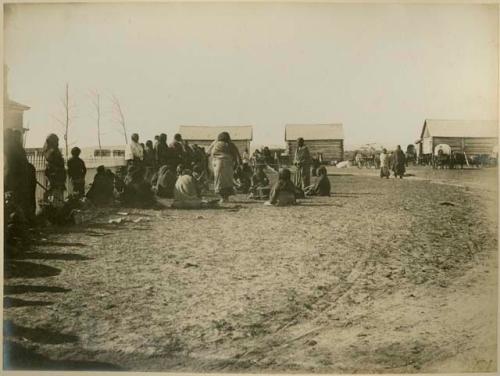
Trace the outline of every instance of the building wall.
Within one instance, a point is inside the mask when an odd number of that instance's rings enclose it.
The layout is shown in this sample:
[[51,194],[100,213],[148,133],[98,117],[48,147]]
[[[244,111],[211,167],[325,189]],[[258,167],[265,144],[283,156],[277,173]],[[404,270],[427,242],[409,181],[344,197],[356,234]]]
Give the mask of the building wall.
[[4,113],[4,129],[12,128],[13,129],[23,130],[23,111],[13,110],[6,107]]
[[[240,154],[241,155],[242,155],[246,148],[250,151],[250,140],[235,140],[237,141],[233,141],[233,142],[238,149]],[[213,140],[187,140],[191,146],[192,145],[197,144],[198,146],[203,147],[207,150],[210,145],[212,144]]]
[[[486,154],[491,154],[494,146],[498,144],[498,138],[472,138],[450,137],[432,137],[423,139],[424,145],[424,154],[430,154],[438,144],[446,144],[450,146],[453,151],[460,152],[464,152],[469,155]],[[429,147],[425,148],[426,142],[430,145],[432,145],[432,150],[429,150]],[[432,142],[428,141],[432,140]]]
[[[340,140],[309,140],[305,141],[306,146],[308,147],[312,158],[314,157],[318,154],[322,154],[323,160],[324,162],[337,161],[343,161],[344,155],[343,140],[339,139]],[[292,159],[294,157],[297,145],[296,141],[288,141],[289,152]]]

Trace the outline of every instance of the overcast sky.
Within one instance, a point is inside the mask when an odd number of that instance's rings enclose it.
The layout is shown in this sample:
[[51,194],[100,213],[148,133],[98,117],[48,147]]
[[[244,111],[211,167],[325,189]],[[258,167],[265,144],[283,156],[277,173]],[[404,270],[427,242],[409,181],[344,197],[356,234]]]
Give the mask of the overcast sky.
[[96,124],[90,91],[101,93],[103,110],[103,144],[124,144],[113,117],[109,97],[112,93],[120,100],[129,132],[139,132],[143,140],[165,131],[171,140],[179,125],[254,125],[254,144],[282,144],[284,136],[284,125],[288,123],[344,123],[346,145],[376,142],[390,146],[415,142],[425,118],[497,120],[498,56],[498,5],[398,5],[221,3],[217,4],[176,3],[158,4],[131,4],[9,5],[5,13],[5,60],[9,68],[9,96],[32,107],[25,115],[25,125],[29,126],[28,146],[41,146],[48,132],[63,133],[55,118],[63,115],[60,99],[68,82],[75,118],[71,126],[70,141],[82,146],[97,145]]

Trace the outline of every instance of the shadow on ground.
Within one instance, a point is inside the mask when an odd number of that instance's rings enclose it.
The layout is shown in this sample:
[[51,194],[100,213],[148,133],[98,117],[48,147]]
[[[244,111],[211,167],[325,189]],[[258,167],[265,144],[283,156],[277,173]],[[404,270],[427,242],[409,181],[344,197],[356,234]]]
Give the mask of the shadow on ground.
[[69,292],[72,290],[64,288],[54,286],[32,285],[9,285],[4,287],[4,294],[7,295],[13,294],[36,293],[62,293]]
[[11,258],[18,260],[24,260],[29,259],[36,260],[40,259],[41,260],[59,260],[74,261],[91,260],[91,258],[77,254],[69,253],[55,253],[33,252],[27,252],[20,254]]
[[36,353],[32,350],[30,350],[13,341],[6,340],[4,343],[4,370],[54,370],[77,371],[115,371],[122,370],[121,367],[108,363],[92,361],[68,360],[54,360]]
[[47,301],[37,301],[27,300],[16,298],[8,297],[4,297],[4,308],[24,307],[31,306],[48,306],[54,304],[53,302]]
[[6,260],[4,267],[4,279],[15,278],[39,278],[56,276],[61,273],[61,269],[41,264],[24,261]]

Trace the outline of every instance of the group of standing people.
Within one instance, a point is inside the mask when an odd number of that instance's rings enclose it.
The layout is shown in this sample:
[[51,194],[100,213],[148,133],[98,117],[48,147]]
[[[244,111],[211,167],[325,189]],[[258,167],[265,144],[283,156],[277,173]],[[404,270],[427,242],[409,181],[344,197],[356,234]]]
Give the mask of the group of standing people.
[[391,167],[395,178],[400,177],[398,178],[402,179],[406,171],[406,157],[399,144],[396,149],[392,154],[388,154],[387,150],[384,148],[380,154],[379,158],[380,160],[380,177],[389,179]]

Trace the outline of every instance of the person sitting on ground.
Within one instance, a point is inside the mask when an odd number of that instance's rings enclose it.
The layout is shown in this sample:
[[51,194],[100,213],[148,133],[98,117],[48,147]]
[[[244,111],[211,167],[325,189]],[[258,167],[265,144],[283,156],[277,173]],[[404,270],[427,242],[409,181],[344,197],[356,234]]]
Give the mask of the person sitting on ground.
[[127,175],[125,179],[125,185],[122,197],[122,201],[125,205],[143,207],[153,205],[155,202],[153,191],[151,188],[151,182],[146,181],[145,178],[144,169],[139,166],[133,164],[128,166]]
[[172,207],[180,209],[184,209],[201,208],[202,204],[201,195],[196,183],[195,179],[193,178],[191,170],[187,169],[183,169],[176,182],[174,188],[174,200],[172,204]]
[[331,186],[329,179],[327,175],[327,171],[325,167],[321,165],[317,171],[318,176],[314,184],[306,188],[305,194],[309,196],[330,196]]
[[264,204],[268,205],[283,206],[296,205],[296,187],[291,180],[291,174],[289,169],[283,168],[279,173],[279,179],[271,189],[270,200]]
[[177,177],[173,172],[171,167],[167,165],[163,165],[160,169],[157,175],[156,181],[153,180],[153,189],[157,196],[165,198],[172,198],[175,185]]
[[72,184],[73,193],[79,197],[83,197],[85,193],[85,178],[87,170],[84,161],[79,157],[81,153],[81,149],[77,147],[73,147],[71,151],[72,156],[67,162],[68,171],[68,175]]
[[206,170],[203,167],[202,163],[198,163],[194,165],[193,169],[193,173],[192,175],[195,180],[197,185],[200,192],[205,192],[209,190],[209,186],[208,181]]
[[106,168],[102,165],[97,168],[97,172],[92,183],[90,188],[86,196],[94,205],[99,206],[103,206],[111,203],[113,199],[114,183],[106,172]]
[[252,171],[250,167],[247,163],[243,163],[242,165],[237,167],[234,174],[235,176],[235,182],[236,190],[241,193],[248,194],[251,186]]
[[251,185],[249,198],[254,199],[268,199],[270,190],[269,185],[269,180],[267,176],[264,171],[265,165],[260,165],[256,166],[256,171],[251,179]]

